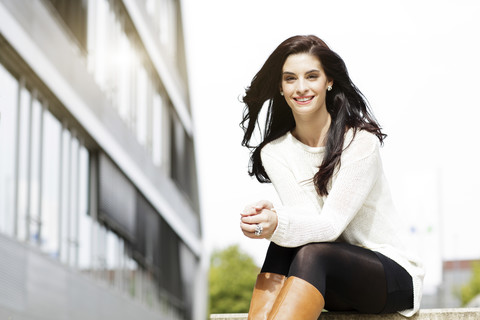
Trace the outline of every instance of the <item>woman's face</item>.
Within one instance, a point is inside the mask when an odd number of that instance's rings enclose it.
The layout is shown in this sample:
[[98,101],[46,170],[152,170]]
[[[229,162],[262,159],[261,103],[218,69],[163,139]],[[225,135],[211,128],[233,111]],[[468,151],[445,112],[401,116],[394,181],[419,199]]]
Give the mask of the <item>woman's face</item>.
[[320,61],[317,57],[307,53],[301,53],[288,56],[283,66],[282,71],[281,90],[294,115],[311,115],[325,108],[326,110],[326,105],[325,98],[328,85],[333,85],[333,81],[327,78]]

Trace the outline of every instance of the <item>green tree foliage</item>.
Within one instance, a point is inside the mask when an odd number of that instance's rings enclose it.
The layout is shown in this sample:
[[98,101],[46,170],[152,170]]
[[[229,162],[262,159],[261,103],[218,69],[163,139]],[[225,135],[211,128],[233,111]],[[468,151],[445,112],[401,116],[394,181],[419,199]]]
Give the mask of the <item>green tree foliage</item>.
[[473,263],[472,268],[472,276],[469,282],[461,288],[460,293],[460,297],[463,305],[466,305],[472,299],[479,294],[480,294],[480,261],[478,261]]
[[241,251],[237,245],[233,245],[221,250],[217,250],[212,254],[209,278],[209,313],[244,313],[248,312],[251,296],[259,269],[249,255]]

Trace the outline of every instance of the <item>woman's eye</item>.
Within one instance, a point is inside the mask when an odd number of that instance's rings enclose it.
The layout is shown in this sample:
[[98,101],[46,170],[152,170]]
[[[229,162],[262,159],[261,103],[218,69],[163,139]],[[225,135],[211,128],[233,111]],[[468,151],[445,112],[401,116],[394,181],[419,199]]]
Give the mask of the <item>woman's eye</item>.
[[293,77],[287,77],[283,79],[286,81],[292,81],[296,79]]
[[309,75],[308,78],[309,79],[315,80],[316,79],[320,76],[317,75]]

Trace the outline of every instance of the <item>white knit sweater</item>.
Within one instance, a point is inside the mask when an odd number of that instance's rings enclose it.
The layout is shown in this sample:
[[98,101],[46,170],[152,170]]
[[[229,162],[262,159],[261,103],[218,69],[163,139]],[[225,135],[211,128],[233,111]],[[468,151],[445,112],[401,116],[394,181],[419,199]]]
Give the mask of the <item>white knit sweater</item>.
[[379,141],[376,136],[366,131],[358,131],[354,137],[352,129],[346,133],[340,168],[336,171],[328,188],[329,195],[320,197],[316,192],[312,179],[321,164],[325,150],[325,147],[310,147],[297,140],[290,132],[266,145],[262,150],[261,155],[263,165],[282,202],[282,206],[275,208],[278,215],[278,225],[270,240],[283,247],[295,247],[314,242],[343,241],[379,252],[397,262],[412,276],[414,291],[414,308],[399,312],[405,316],[410,316],[419,310],[424,273],[423,266],[417,257],[404,245],[406,234],[401,227],[402,222],[394,207],[387,182],[383,170],[379,150]]

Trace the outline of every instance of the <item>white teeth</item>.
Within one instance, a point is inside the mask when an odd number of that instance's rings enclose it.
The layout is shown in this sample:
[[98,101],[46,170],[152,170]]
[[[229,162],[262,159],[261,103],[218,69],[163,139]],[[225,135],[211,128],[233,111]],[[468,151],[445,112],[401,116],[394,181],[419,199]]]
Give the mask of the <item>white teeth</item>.
[[312,99],[312,97],[309,97],[305,98],[297,98],[296,100],[300,102],[303,102],[308,101]]

